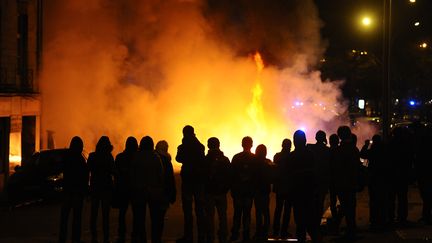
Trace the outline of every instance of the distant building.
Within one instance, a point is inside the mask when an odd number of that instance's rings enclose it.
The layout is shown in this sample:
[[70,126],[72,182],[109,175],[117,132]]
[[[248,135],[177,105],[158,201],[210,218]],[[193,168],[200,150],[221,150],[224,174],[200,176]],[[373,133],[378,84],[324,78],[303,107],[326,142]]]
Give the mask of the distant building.
[[7,180],[9,173],[12,172],[14,167],[29,158],[34,152],[40,148],[40,127],[41,101],[39,93],[38,81],[38,77],[40,66],[42,43],[42,0],[1,0],[0,3],[0,191],[2,191]]

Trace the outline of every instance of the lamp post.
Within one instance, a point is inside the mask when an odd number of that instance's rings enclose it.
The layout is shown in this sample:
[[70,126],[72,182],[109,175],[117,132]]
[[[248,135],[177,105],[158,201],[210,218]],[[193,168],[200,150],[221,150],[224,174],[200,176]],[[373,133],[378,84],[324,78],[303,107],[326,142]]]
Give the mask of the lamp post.
[[382,85],[382,121],[383,138],[386,140],[389,138],[390,122],[391,122],[390,115],[390,103],[391,77],[391,61],[391,32],[392,10],[392,0],[384,0],[383,29],[383,62]]

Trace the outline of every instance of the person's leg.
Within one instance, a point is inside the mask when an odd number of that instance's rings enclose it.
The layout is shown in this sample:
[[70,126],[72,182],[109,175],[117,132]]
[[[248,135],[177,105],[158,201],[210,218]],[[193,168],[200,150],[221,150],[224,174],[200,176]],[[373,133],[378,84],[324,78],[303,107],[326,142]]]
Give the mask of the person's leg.
[[239,235],[240,228],[241,224],[242,212],[242,201],[240,197],[241,196],[234,196],[232,197],[233,205],[233,210],[234,208],[233,217],[233,223],[231,231],[231,240],[234,241],[238,239]]
[[292,201],[286,197],[284,197],[283,202],[283,214],[281,232],[281,237],[283,238],[287,238],[289,235],[288,231],[290,220],[292,205]]
[[125,205],[121,205],[119,208],[118,225],[118,243],[123,242],[125,241],[126,233],[126,215],[128,207],[128,206],[126,203]]
[[83,203],[84,197],[81,195],[74,195],[73,202],[73,217],[72,234],[72,238],[73,242],[80,242],[81,240],[81,233],[82,215]]
[[209,243],[213,242],[215,237],[215,222],[214,224],[215,219],[214,214],[215,216],[215,207],[217,207],[216,198],[216,197],[217,196],[209,194],[211,195],[207,195],[206,206],[207,226],[207,230],[206,241]]
[[184,183],[182,183],[182,207],[184,218],[184,234],[181,240],[185,241],[192,242],[193,238],[193,219],[192,210],[193,196],[192,185]]
[[150,202],[149,205],[151,221],[151,235],[152,243],[161,243],[162,241],[163,227],[163,223],[165,212],[164,206],[157,202]]
[[227,241],[228,228],[227,223],[227,201],[226,194],[222,194],[217,196],[216,205],[216,207],[218,215],[219,225],[218,234],[218,238],[220,243],[226,243]]
[[59,242],[62,243],[66,242],[67,237],[67,233],[69,214],[72,206],[71,203],[71,197],[70,195],[65,193],[65,195],[63,195],[63,201],[61,209],[60,218],[60,225],[59,238]]
[[273,229],[273,235],[276,237],[280,235],[280,226],[281,216],[284,204],[284,200],[282,196],[278,193],[276,195],[276,203],[274,212]]
[[250,238],[250,231],[251,217],[251,213],[253,201],[253,198],[251,197],[245,197],[244,199],[243,197],[243,202],[242,206],[243,210],[243,219],[242,217],[243,223],[243,240],[249,240]]
[[263,231],[262,235],[263,239],[267,240],[268,239],[270,220],[270,211],[269,207],[270,201],[269,194],[265,195],[263,203],[263,225],[262,229]]
[[256,195],[254,198],[255,211],[256,223],[255,237],[256,239],[260,239],[262,238],[263,230],[263,216],[264,202],[263,195]]
[[306,240],[306,227],[305,216],[303,215],[304,211],[303,209],[302,200],[299,198],[295,198],[293,201],[293,207],[294,219],[296,226],[296,238],[297,238],[299,242],[305,242]]
[[204,242],[205,242],[206,236],[206,229],[207,225],[206,220],[205,209],[206,205],[205,200],[204,185],[202,184],[195,184],[194,186],[194,190],[193,197],[195,205],[195,212],[197,223],[197,229],[198,241],[199,243]]
[[102,205],[102,210],[103,230],[103,235],[104,243],[107,242],[109,242],[110,235],[109,230],[109,217],[111,205],[111,201],[112,197],[111,196],[111,192],[104,192],[103,197],[101,201]]
[[93,195],[91,195],[91,204],[90,223],[90,227],[92,240],[93,242],[97,242],[98,237],[97,230],[97,222],[98,214],[100,199],[100,195],[97,193],[93,193]]
[[355,236],[356,232],[356,193],[351,191],[349,191],[344,193],[345,195],[345,205],[344,210],[346,219],[347,227],[346,235],[350,237]]
[[136,201],[132,203],[133,220],[132,241],[133,243],[138,242],[146,242],[146,228],[145,224],[146,214],[146,202],[142,201],[138,202]]

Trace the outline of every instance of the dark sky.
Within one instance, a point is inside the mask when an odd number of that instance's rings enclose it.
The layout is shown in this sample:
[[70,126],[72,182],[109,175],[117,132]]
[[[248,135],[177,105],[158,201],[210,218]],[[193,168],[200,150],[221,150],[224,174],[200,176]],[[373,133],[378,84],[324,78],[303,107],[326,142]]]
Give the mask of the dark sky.
[[[370,51],[380,51],[382,44],[382,13],[384,0],[315,0],[319,9],[319,13],[324,25],[322,29],[322,35],[329,43],[328,49],[327,53],[337,53],[352,49],[367,49]],[[392,30],[393,38],[395,45],[399,45],[403,42],[413,44],[428,39],[430,40],[432,25],[432,0],[418,0],[413,4],[406,0],[393,0],[392,12],[393,16]],[[364,30],[359,23],[362,13],[369,13],[372,17],[374,22],[369,30]],[[418,27],[413,26],[415,21],[420,21],[421,25]]]

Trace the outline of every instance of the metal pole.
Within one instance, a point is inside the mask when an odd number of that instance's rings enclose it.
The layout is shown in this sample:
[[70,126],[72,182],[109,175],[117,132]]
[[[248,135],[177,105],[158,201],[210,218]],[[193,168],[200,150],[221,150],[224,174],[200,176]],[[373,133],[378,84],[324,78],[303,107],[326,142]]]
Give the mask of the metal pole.
[[390,100],[391,82],[391,64],[391,32],[392,10],[392,0],[384,0],[383,29],[383,62],[382,85],[382,95],[383,93],[382,102],[382,125],[383,137],[386,141],[389,138],[391,117],[390,115],[391,110],[390,106],[391,104]]

